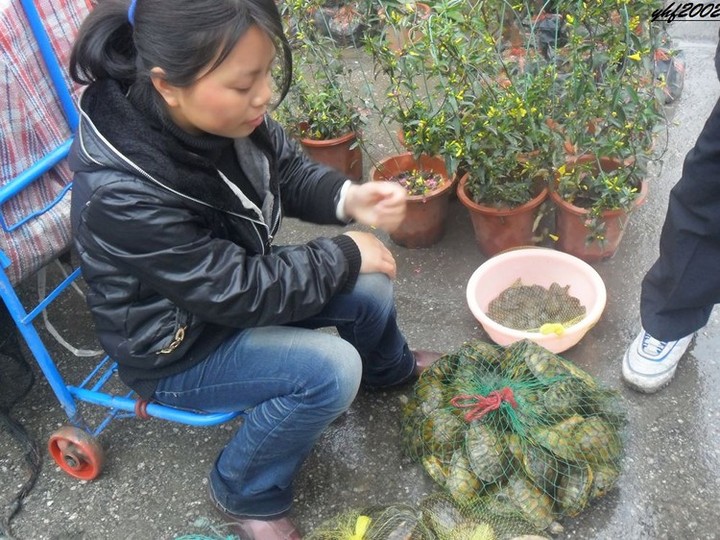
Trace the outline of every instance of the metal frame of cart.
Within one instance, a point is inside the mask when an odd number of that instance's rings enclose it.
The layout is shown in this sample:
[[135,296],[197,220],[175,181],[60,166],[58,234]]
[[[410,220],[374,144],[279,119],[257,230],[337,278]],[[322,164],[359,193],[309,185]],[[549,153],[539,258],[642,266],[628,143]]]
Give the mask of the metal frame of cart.
[[[132,391],[122,395],[106,392],[109,382],[116,377],[117,364],[106,355],[79,384],[67,384],[36,328],[38,316],[81,277],[79,267],[75,269],[28,311],[21,301],[6,272],[13,261],[0,249],[0,294],[13,320],[70,421],[70,425],[63,426],[49,437],[48,449],[55,462],[68,474],[81,479],[90,480],[100,475],[104,461],[104,451],[97,438],[113,419],[130,417],[157,418],[194,426],[211,426],[226,422],[240,415],[242,411],[226,413],[206,413],[183,410],[141,400]],[[65,83],[60,65],[53,50],[39,14],[32,0],[20,0],[70,129],[74,132],[78,123],[78,115],[70,92]],[[72,138],[48,153],[0,189],[0,207],[23,190],[31,188],[36,180],[67,157],[72,142]],[[8,226],[0,210],[0,226],[6,234],[35,219],[39,219],[66,195],[71,186],[69,184],[52,202],[43,208],[30,212],[22,219]],[[86,423],[81,413],[81,403],[91,404],[109,409],[102,420],[94,428]]]

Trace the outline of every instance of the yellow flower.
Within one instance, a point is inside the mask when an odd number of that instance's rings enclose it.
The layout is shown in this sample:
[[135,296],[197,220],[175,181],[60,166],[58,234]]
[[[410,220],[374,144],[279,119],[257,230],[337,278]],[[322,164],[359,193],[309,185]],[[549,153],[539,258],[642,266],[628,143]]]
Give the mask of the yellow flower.
[[570,24],[572,24],[574,21],[574,17],[570,14],[566,14],[566,21]]
[[640,61],[641,59],[640,53],[638,52],[628,56],[628,58],[636,61]]

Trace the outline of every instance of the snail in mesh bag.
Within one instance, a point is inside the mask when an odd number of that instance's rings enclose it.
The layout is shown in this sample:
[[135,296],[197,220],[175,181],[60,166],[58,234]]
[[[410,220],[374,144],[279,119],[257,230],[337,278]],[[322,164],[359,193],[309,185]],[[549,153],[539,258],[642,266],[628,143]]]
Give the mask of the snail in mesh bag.
[[559,519],[578,515],[595,499],[606,495],[615,485],[620,475],[623,452],[622,430],[626,421],[618,392],[603,387],[589,374],[572,363],[530,341],[519,341],[506,348],[479,342],[466,343],[459,351],[444,356],[417,381],[415,393],[404,408],[403,441],[410,456],[420,462],[431,478],[440,485],[454,503],[466,508],[480,508],[484,511],[511,516],[529,523],[532,529],[555,533],[562,530]]
[[471,506],[459,504],[450,497],[444,494],[434,494],[427,497],[420,502],[420,507],[423,523],[437,540],[548,540],[543,536],[539,536],[537,530],[517,513],[495,512],[488,506]]

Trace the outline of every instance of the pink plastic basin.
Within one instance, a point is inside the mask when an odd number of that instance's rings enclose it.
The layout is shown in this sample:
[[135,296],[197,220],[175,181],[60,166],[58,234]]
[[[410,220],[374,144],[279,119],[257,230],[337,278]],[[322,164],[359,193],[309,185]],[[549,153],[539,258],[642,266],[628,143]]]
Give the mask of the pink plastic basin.
[[[555,353],[562,352],[577,344],[587,331],[597,323],[604,309],[606,302],[606,289],[602,278],[590,265],[578,258],[560,251],[544,248],[531,247],[517,249],[499,254],[487,260],[470,277],[466,291],[468,304],[473,314],[481,324],[484,330],[495,343],[505,346],[523,339],[529,339]],[[569,294],[578,298],[586,310],[586,316],[580,321],[565,328],[561,335],[554,333],[546,334],[516,330],[504,326],[489,318],[487,314],[489,303],[503,291],[514,283],[519,277],[524,285],[539,285],[547,288],[555,281],[561,286],[570,285]]]

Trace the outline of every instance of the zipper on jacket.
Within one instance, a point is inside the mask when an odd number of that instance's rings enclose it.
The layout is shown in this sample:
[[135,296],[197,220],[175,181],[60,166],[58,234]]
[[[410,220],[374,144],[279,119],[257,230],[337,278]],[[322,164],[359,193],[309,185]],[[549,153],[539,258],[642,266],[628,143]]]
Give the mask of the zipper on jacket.
[[155,354],[168,354],[174,351],[183,341],[185,337],[185,332],[188,326],[182,326],[177,329],[173,340],[167,347],[160,350]]
[[230,181],[224,173],[218,169],[216,169],[220,177],[227,186],[240,201],[244,208],[254,211],[258,216],[258,221],[253,220],[250,218],[246,218],[256,224],[255,230],[258,236],[259,242],[262,245],[263,253],[265,252],[265,243],[258,230],[257,229],[257,224],[261,225],[265,228],[268,239],[268,245],[272,239],[268,225],[265,223],[262,211],[259,207],[244,194],[240,188]]
[[[229,211],[222,210],[206,202],[194,198],[173,189],[167,186],[155,178],[140,167],[114,147],[97,129],[92,121],[81,108],[81,115],[91,127],[92,131],[116,157],[128,165],[134,170],[147,179],[165,189],[183,198],[213,209],[220,212],[225,212],[239,218],[247,220],[256,225],[255,229],[258,236],[263,256],[267,252],[265,243],[257,229],[257,225],[261,225],[267,229],[268,233],[268,245],[271,241],[272,237],[268,225],[261,221]],[[92,161],[97,163],[86,149],[81,140],[81,147],[86,156]],[[276,214],[275,224],[278,221],[280,213],[279,210]]]

